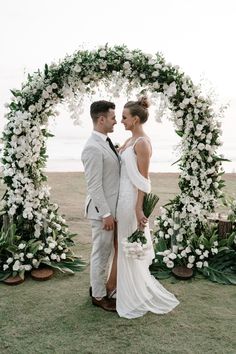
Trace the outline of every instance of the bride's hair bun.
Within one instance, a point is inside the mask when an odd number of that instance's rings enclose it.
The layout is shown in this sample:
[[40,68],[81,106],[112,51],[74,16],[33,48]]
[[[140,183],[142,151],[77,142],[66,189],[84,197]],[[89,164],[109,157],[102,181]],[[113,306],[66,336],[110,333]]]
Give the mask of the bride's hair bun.
[[138,100],[138,104],[143,107],[143,108],[148,109],[150,105],[150,103],[147,96],[141,96]]
[[140,122],[141,124],[146,122],[148,118],[149,114],[148,108],[150,105],[147,96],[143,95],[136,101],[130,101],[125,104],[124,107],[129,109],[131,115],[133,116],[137,115],[140,119]]

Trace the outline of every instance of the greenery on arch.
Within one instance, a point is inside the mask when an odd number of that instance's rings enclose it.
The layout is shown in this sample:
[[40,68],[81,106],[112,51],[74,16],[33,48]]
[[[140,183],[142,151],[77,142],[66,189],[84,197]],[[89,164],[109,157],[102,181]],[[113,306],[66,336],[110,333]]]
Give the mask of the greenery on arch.
[[[179,179],[180,194],[164,209],[161,217],[156,220],[157,228],[156,234],[157,250],[163,240],[173,239],[176,230],[181,237],[175,245],[180,251],[194,234],[198,239],[205,231],[208,213],[214,211],[218,198],[222,196],[223,180],[222,157],[217,154],[217,149],[221,143],[220,138],[221,130],[210,99],[202,96],[200,90],[178,67],[166,62],[161,54],[150,55],[138,50],[130,50],[125,46],[103,47],[93,50],[80,50],[62,60],[57,64],[45,65],[44,71],[39,70],[28,77],[20,89],[12,90],[13,97],[8,106],[6,127],[3,134],[4,146],[3,159],[3,180],[6,186],[6,192],[3,198],[3,215],[9,219],[10,225],[15,225],[15,230],[11,229],[11,237],[5,235],[0,242],[0,270],[2,274],[23,273],[44,263],[53,266],[59,266],[77,260],[71,250],[72,238],[64,219],[59,213],[58,206],[50,202],[50,193],[44,172],[46,160],[46,141],[50,134],[47,129],[48,118],[56,114],[56,106],[60,103],[67,104],[72,113],[72,118],[78,121],[84,97],[93,93],[102,83],[109,93],[116,97],[124,86],[128,94],[135,89],[145,90],[149,92],[154,102],[161,98],[165,105],[172,113],[171,117],[176,131],[182,138],[179,165],[181,171]],[[165,256],[157,254],[157,264],[162,256],[162,263]],[[174,245],[165,243],[167,250]]]

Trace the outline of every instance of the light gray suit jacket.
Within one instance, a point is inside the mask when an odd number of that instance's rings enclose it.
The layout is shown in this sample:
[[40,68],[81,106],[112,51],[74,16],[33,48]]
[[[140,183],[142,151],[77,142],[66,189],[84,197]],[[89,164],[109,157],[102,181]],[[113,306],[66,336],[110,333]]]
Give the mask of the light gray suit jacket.
[[97,135],[92,133],[91,137],[88,140],[83,149],[81,157],[84,167],[88,193],[85,204],[85,216],[89,219],[101,220],[102,216],[110,212],[115,218],[119,190],[120,168],[120,161],[112,150],[107,142]]

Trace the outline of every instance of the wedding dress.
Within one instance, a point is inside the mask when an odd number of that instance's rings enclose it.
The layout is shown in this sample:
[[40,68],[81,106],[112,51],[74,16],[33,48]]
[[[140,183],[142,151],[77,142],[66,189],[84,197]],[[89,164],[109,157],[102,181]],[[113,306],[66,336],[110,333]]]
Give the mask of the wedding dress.
[[132,234],[137,228],[137,223],[135,209],[138,189],[149,194],[151,188],[150,181],[140,174],[137,164],[137,160],[134,147],[139,137],[133,145],[126,148],[121,154],[121,169],[120,186],[117,210],[118,236],[118,253],[117,276],[117,284],[116,305],[118,316],[130,319],[142,316],[149,311],[158,314],[167,313],[180,303],[174,295],[167,291],[150,273],[149,267],[154,257],[154,252],[150,233],[148,225],[145,229],[145,234],[149,248],[148,252],[145,254],[145,258],[141,260],[127,257],[123,249],[122,241]]

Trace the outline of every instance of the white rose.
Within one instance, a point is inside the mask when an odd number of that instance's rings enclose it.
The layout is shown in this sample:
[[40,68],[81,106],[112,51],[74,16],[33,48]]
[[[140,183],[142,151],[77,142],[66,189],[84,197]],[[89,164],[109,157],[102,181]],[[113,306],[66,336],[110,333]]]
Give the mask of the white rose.
[[19,260],[16,260],[13,266],[13,271],[17,271],[21,268],[20,267],[21,264]]
[[171,255],[170,253],[168,257],[173,260],[177,257],[175,253],[171,253]]
[[62,260],[66,259],[66,254],[64,253],[62,253],[60,257],[62,258],[60,259],[64,259]]
[[180,234],[176,236],[176,240],[179,242],[182,242],[183,240],[183,235]]
[[186,253],[190,253],[191,251],[191,247],[189,246],[188,245],[185,249]]
[[158,77],[159,75],[159,71],[155,70],[157,71],[153,71],[152,73],[152,77]]
[[18,249],[24,249],[26,245],[27,244],[22,243],[18,245]]
[[42,94],[42,96],[44,99],[48,99],[49,98],[49,94],[45,89]]
[[193,264],[192,263],[188,263],[187,266],[187,268],[191,269],[193,266]]
[[28,264],[24,266],[24,268],[26,271],[30,271],[32,268],[33,267],[29,264]]
[[188,257],[188,262],[190,263],[194,263],[195,259],[195,256],[192,255]]
[[181,250],[181,255],[182,257],[186,257],[186,255],[187,255],[185,250],[183,250],[182,252]]
[[99,56],[102,58],[104,58],[106,55],[106,51],[104,50],[100,50],[99,52]]
[[11,264],[12,263],[14,259],[11,257],[9,257],[6,262],[7,264]]
[[198,268],[202,268],[203,263],[200,261],[196,263],[196,267]]
[[169,268],[173,268],[174,266],[174,262],[169,260],[166,264],[167,267]]
[[34,105],[30,105],[28,109],[30,113],[31,111],[31,113],[35,112],[36,109]]

